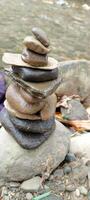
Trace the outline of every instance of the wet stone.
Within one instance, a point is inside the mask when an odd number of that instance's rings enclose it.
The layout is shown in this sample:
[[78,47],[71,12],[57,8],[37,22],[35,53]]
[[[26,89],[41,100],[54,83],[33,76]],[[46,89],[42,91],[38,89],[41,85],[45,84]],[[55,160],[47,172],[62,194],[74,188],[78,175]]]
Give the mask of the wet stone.
[[48,64],[48,59],[47,55],[38,54],[30,50],[26,49],[24,49],[22,53],[22,57],[21,55],[23,61],[35,67],[44,66]]
[[33,27],[35,28],[32,28],[32,32],[39,41],[46,47],[50,46],[49,45],[49,41],[45,32],[41,29],[37,27]]
[[43,44],[33,37],[31,36],[27,36],[24,40],[24,42],[23,42],[26,47],[30,50],[39,54],[45,54],[49,53],[50,50],[43,45]]
[[46,141],[51,134],[55,129],[55,123],[50,130],[42,134],[43,133],[31,133],[31,131],[28,135],[28,133],[24,133],[20,131],[16,128],[14,126],[9,117],[9,115],[6,109],[4,108],[0,114],[0,120],[3,126],[7,131],[7,133],[8,131],[10,135],[11,134],[14,138],[22,147],[27,149],[31,149],[35,148],[39,146],[45,141]]
[[57,79],[58,75],[58,68],[56,68],[52,70],[45,70],[35,69],[23,67],[12,66],[13,72],[14,73],[18,75],[19,77],[28,82],[41,82],[53,80]]

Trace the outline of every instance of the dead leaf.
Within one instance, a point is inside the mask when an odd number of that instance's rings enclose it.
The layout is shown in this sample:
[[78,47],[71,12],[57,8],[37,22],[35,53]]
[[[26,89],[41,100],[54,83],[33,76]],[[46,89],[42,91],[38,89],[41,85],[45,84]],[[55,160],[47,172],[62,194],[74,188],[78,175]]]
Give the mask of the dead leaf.
[[69,101],[73,99],[80,99],[79,95],[74,95],[67,97],[69,96],[64,95],[57,103],[56,108],[60,107],[69,108],[68,101]]
[[63,119],[62,115],[58,113],[56,113],[56,116],[55,114],[57,120],[58,120],[64,124],[68,125],[75,128],[76,131],[81,132],[85,131],[85,130],[89,131],[90,129],[90,120],[69,120]]

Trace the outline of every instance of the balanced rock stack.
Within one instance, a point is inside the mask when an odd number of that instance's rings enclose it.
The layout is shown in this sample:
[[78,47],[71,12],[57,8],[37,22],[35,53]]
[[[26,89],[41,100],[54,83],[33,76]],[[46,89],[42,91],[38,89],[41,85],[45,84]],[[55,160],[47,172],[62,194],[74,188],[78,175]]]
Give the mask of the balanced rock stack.
[[56,96],[54,93],[56,89],[60,83],[60,75],[58,75],[58,62],[54,58],[48,57],[49,49],[49,42],[45,33],[45,32],[38,28],[32,28],[32,32],[35,36],[27,36],[23,42],[25,47],[22,54],[5,53],[3,57],[3,61],[7,64],[11,65],[11,67],[6,69],[6,74],[11,78],[12,82],[9,86],[6,92],[6,99],[4,103],[5,107],[0,114],[0,120],[2,124],[9,134],[11,134],[15,139],[23,148],[30,149],[35,148],[42,144],[52,133],[55,129],[55,112],[57,100]]

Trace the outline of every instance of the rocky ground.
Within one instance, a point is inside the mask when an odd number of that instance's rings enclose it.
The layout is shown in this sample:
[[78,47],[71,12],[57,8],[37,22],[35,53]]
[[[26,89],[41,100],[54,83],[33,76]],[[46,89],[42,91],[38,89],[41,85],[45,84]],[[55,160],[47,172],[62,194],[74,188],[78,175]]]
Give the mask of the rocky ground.
[[[75,156],[74,154],[69,153],[66,157],[65,161],[52,173],[48,180],[44,181],[44,179],[39,177],[38,176],[29,180],[22,182],[24,183],[15,182],[11,182],[4,184],[2,183],[0,188],[1,198],[1,199],[6,200],[30,200],[34,198],[32,197],[38,196],[37,200],[39,199],[48,200],[68,200],[85,200],[90,199],[90,164],[89,162],[84,165],[80,158]],[[48,195],[48,197],[44,198],[40,198],[41,196],[40,197],[41,194]],[[51,193],[51,194],[49,193],[50,191]]]

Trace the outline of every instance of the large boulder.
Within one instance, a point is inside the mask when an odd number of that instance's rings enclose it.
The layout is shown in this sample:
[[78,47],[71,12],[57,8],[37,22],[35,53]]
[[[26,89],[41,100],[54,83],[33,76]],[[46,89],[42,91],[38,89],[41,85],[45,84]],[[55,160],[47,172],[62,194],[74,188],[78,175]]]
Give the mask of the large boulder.
[[34,176],[39,174],[43,175],[45,173],[51,173],[64,159],[69,149],[69,134],[70,134],[69,130],[65,127],[60,122],[56,121],[56,128],[52,135],[40,146],[38,148],[31,150],[27,150],[22,148],[13,138],[9,133],[7,133],[3,127],[0,130],[0,179],[2,179],[10,181],[20,181],[28,179]]
[[90,132],[87,132],[81,135],[77,136],[71,138],[70,148],[70,152],[71,152],[80,157],[81,159],[82,157],[82,159],[85,164],[89,161],[90,161]]
[[59,97],[61,97],[65,95],[69,96],[72,95],[79,95],[80,97],[80,99],[86,107],[89,107],[90,105],[90,61],[84,60],[70,60],[72,61],[68,61],[60,62],[59,65],[59,76],[61,76],[61,80],[62,80],[60,84],[55,93]]

